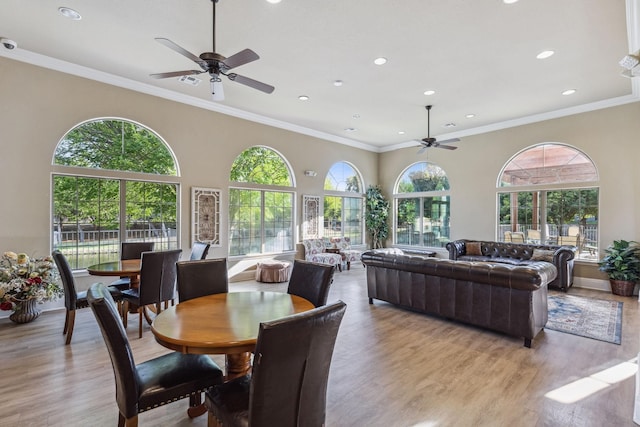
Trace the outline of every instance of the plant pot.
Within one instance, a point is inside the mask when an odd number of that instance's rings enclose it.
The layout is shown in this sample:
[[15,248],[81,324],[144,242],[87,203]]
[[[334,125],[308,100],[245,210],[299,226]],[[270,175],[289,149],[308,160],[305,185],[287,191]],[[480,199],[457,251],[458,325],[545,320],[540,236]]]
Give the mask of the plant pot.
[[630,281],[616,280],[610,279],[611,290],[613,294],[623,296],[632,296],[635,288],[635,282]]
[[17,302],[15,311],[9,316],[9,319],[14,322],[20,324],[24,323],[28,323],[36,319],[41,314],[40,310],[36,308],[36,299],[27,299],[29,300],[21,301]]

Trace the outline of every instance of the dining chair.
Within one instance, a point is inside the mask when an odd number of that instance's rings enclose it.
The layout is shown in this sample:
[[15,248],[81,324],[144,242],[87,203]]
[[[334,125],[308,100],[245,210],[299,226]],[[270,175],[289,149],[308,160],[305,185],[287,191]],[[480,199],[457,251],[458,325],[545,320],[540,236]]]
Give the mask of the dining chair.
[[206,243],[200,242],[194,242],[192,246],[191,254],[190,256],[190,260],[203,260],[207,257],[210,246],[211,245]]
[[[53,250],[52,256],[59,272],[63,287],[65,298],[65,307],[66,311],[65,318],[65,323],[63,329],[63,335],[66,335],[65,345],[70,344],[72,338],[75,321],[76,310],[89,307],[86,291],[77,292],[74,279],[71,268],[66,257],[58,250]],[[122,298],[120,290],[114,287],[109,286],[108,289],[114,300],[118,301],[118,307]]]
[[[121,242],[120,260],[140,259],[143,252],[153,251],[154,247],[154,242]],[[126,276],[122,276],[117,280],[112,282],[111,285],[116,287],[121,290],[130,288],[130,277]]]
[[125,329],[128,323],[128,315],[131,305],[136,306],[136,310],[139,315],[139,338],[142,338],[142,320],[144,316],[147,319],[148,323],[152,323],[146,311],[146,305],[156,305],[156,313],[162,312],[161,303],[162,302],[172,298],[175,291],[176,273],[176,263],[179,259],[182,249],[177,250],[148,252],[142,252],[141,264],[140,281],[138,288],[125,289],[121,292],[123,300],[122,318]]
[[261,323],[253,358],[252,373],[215,386],[205,393],[205,404],[209,412],[208,427],[221,424],[225,427],[243,426],[264,427],[271,426],[286,427],[309,426],[323,426],[325,422],[327,385],[332,356],[339,327],[346,310],[346,303],[340,301],[281,319]]
[[215,385],[223,383],[223,372],[208,355],[184,354],[177,352],[172,352],[136,365],[124,326],[120,321],[111,295],[102,284],[98,283],[91,286],[87,294],[87,298],[102,333],[112,364],[115,380],[117,405],[119,410],[118,426],[134,427],[138,425],[138,414],[165,404],[189,397],[189,409],[187,413],[191,418],[203,412],[196,410],[202,403],[202,392]]
[[225,257],[218,259],[211,259],[188,261],[181,261],[176,264],[177,272],[177,285],[179,302],[182,302],[202,296],[228,292],[228,280],[227,261]]
[[510,231],[505,231],[504,234],[504,242],[512,242],[512,232]]
[[294,260],[292,271],[288,286],[287,293],[299,296],[304,298],[311,302],[316,308],[326,304],[327,299],[330,287],[333,281],[333,276],[335,271],[335,267],[331,265],[316,263],[300,260]]

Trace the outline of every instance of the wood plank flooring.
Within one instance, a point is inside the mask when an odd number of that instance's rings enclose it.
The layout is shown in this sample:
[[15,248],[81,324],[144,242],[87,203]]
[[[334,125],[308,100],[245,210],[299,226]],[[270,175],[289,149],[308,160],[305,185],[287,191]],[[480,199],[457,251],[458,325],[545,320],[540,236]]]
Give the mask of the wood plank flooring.
[[[570,294],[624,301],[621,346],[552,331],[544,331],[534,340],[532,349],[525,348],[521,340],[462,324],[404,310],[382,302],[368,305],[364,269],[357,263],[350,271],[336,273],[328,300],[342,299],[349,305],[337,341],[329,381],[326,425],[330,427],[388,426],[417,427],[472,426],[632,426],[636,379],[627,373],[611,378],[608,369],[635,368],[639,344],[639,310],[637,297],[617,297],[603,292],[571,289]],[[15,325],[7,319],[0,319],[0,426],[117,426],[113,373],[104,343],[90,308],[78,312],[71,346],[64,346],[63,328],[64,311],[48,312],[30,324]],[[206,415],[190,421],[186,415],[187,401],[183,400],[139,415],[140,426],[206,426]],[[131,320],[128,331],[137,363],[168,352],[155,342],[147,324],[142,340],[137,338],[137,321]],[[231,291],[253,289],[285,291],[287,284],[230,283]],[[555,390],[560,399],[545,396]],[[223,367],[223,356],[213,357]],[[574,383],[573,391],[562,392]]]

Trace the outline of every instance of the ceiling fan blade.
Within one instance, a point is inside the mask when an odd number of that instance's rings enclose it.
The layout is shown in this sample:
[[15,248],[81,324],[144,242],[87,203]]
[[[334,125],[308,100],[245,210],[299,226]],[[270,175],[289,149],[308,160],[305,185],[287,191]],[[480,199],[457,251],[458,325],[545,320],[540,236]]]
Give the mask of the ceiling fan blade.
[[227,58],[223,62],[225,70],[229,70],[256,60],[260,58],[259,55],[250,49],[245,49]]
[[421,154],[426,151],[426,148],[427,150],[428,146],[424,145],[418,150],[417,154]]
[[439,145],[440,144],[447,144],[453,142],[457,142],[461,140],[458,138],[452,138],[442,141],[437,141]]
[[205,71],[209,68],[208,67],[207,63],[199,58],[199,57],[195,55],[168,39],[164,38],[155,38],[155,40],[167,47],[184,56],[196,63]]
[[275,87],[258,81],[250,78],[233,73],[226,75],[231,80],[245,85],[261,91],[270,94],[275,90]]
[[160,79],[174,77],[178,77],[186,75],[195,75],[203,73],[205,71],[193,70],[186,70],[184,71],[168,72],[164,73],[160,73],[150,74],[150,77],[157,79]]
[[446,149],[450,150],[454,150],[458,148],[459,147],[447,145],[442,145],[439,143],[437,143],[433,145],[434,147]]

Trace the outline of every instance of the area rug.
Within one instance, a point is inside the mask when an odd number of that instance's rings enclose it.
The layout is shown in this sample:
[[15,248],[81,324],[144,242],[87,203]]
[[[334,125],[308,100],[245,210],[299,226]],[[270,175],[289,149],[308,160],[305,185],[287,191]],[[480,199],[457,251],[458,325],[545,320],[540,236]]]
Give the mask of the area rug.
[[548,296],[548,322],[544,328],[548,329],[585,337],[616,344],[621,344],[622,302],[588,298],[563,294]]

